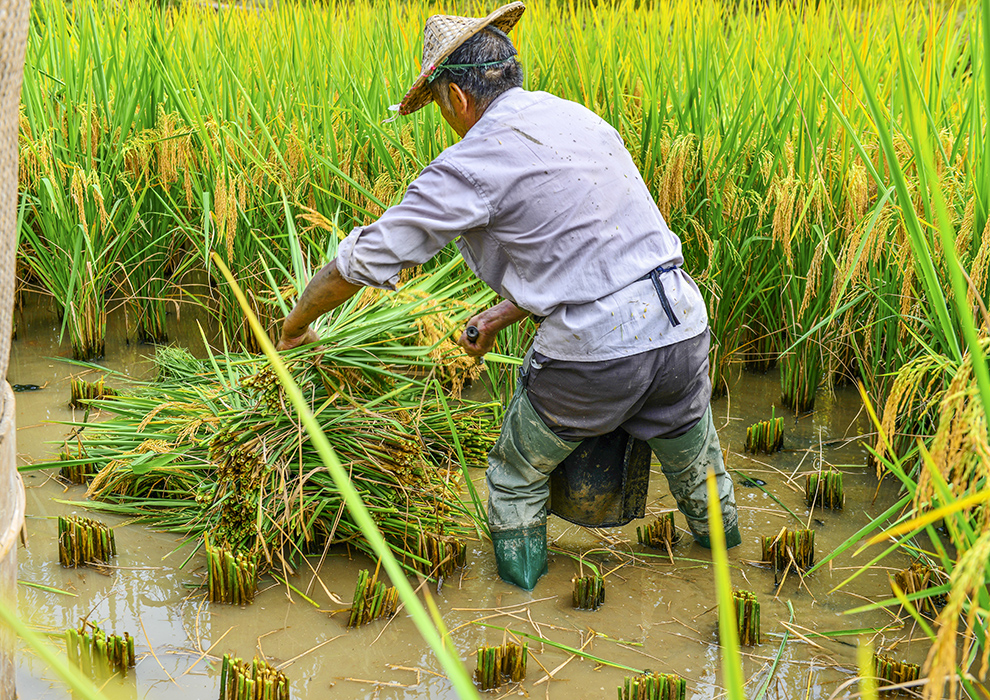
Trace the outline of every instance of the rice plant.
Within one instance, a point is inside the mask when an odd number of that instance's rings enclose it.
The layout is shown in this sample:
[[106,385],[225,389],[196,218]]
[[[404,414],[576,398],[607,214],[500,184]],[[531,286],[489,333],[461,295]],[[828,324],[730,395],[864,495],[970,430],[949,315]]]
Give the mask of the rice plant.
[[[75,250],[41,228],[70,230],[75,206],[92,190],[55,175],[78,163],[85,173],[97,168],[104,202],[131,201],[134,220],[113,222],[118,248],[95,241],[68,271],[84,271],[91,246],[109,272],[91,266],[100,283],[65,285],[49,277],[38,281],[60,300],[95,286],[127,294],[143,339],[162,339],[162,303],[184,266],[207,274],[208,284],[182,293],[212,305],[230,341],[255,349],[225,286],[212,272],[207,256],[217,250],[231,266],[258,313],[275,323],[279,304],[265,279],[273,258],[288,266],[293,254],[284,236],[296,224],[309,254],[323,252],[352,226],[366,223],[399,197],[406,183],[452,139],[432,109],[395,125],[379,123],[394,90],[411,77],[409,63],[377,55],[372,47],[392,44],[391,27],[417,24],[427,11],[418,4],[381,8],[363,4],[346,10],[353,49],[343,55],[327,40],[343,17],[341,7],[285,6],[260,15],[209,12],[193,6],[174,9],[167,19],[140,6],[66,6],[44,1],[35,10],[21,132],[21,187],[30,208],[22,253],[41,271],[46,249]],[[621,132],[670,225],[684,238],[687,263],[706,293],[713,331],[712,371],[716,392],[723,389],[730,364],[741,361],[766,370],[782,352],[782,383],[789,402],[804,410],[829,378],[865,378],[875,396],[886,397],[892,370],[913,353],[914,305],[924,311],[912,282],[918,278],[904,249],[882,245],[900,235],[882,186],[870,179],[885,168],[876,151],[856,148],[875,119],[860,104],[844,100],[842,120],[820,107],[848,88],[831,67],[861,61],[876,84],[891,85],[899,65],[885,58],[902,49],[914,61],[921,50],[884,39],[869,56],[839,41],[826,48],[811,38],[830,33],[846,8],[832,6],[801,15],[780,6],[762,13],[733,12],[723,28],[711,3],[686,4],[671,15],[629,7],[575,8],[575,23],[556,21],[556,8],[533,9],[514,35],[527,58],[530,87],[548,89],[597,109]],[[960,198],[953,215],[964,225],[958,247],[972,267],[974,286],[986,302],[986,256],[979,256],[986,217],[981,199],[965,200],[966,177],[940,177]],[[966,10],[958,22],[933,26],[942,50],[924,65],[928,75],[952,75],[951,89],[965,95],[973,76],[951,62],[968,60],[965,24],[976,16]],[[973,114],[936,101],[930,120],[939,130],[941,157],[948,164],[976,146],[965,138]],[[884,30],[893,21],[924,28],[931,19],[912,5],[876,9],[854,27],[863,37],[893,36]],[[680,94],[678,73],[649,64],[661,52],[686,66],[685,85],[707,86],[721,73],[739,78],[716,91],[700,90],[690,108],[672,96]],[[543,26],[561,27],[575,47],[595,46],[601,61],[578,60],[576,74],[554,60],[559,38],[548,35]],[[801,61],[765,55],[749,60],[750,35],[779,37]],[[524,337],[506,334],[511,353],[523,348]],[[270,65],[292,66],[272,82]],[[795,80],[795,71],[808,69],[816,81]],[[312,54],[321,71],[293,57]],[[51,189],[63,205],[42,206]],[[590,13],[608,14],[609,22],[589,21]],[[195,89],[211,80],[219,85],[215,92]],[[377,72],[366,82],[359,76],[372,65]],[[93,325],[73,320],[66,332]],[[703,63],[692,59],[696,50],[711,58]],[[79,317],[82,299],[68,309]],[[100,210],[93,200],[86,221]]]
[[[977,654],[962,658],[956,654],[960,622],[977,649],[986,652],[987,575],[983,564],[990,549],[987,519],[974,523],[973,513],[985,500],[984,460],[978,457],[986,443],[987,408],[990,404],[990,371],[976,317],[986,318],[986,256],[972,253],[972,245],[987,234],[987,193],[981,189],[990,179],[990,169],[983,159],[990,148],[985,136],[986,107],[990,91],[990,7],[983,3],[977,16],[967,17],[966,27],[981,37],[960,53],[946,51],[943,56],[963,56],[982,70],[982,82],[976,80],[977,71],[964,77],[973,84],[965,94],[967,114],[951,142],[938,123],[925,119],[932,94],[945,88],[937,76],[941,62],[924,64],[916,79],[900,83],[892,96],[901,107],[897,116],[903,128],[887,120],[877,134],[889,171],[871,173],[878,185],[888,188],[900,205],[911,283],[924,291],[925,305],[903,297],[898,332],[928,334],[928,341],[891,379],[891,392],[872,398],[862,390],[865,404],[878,430],[876,460],[878,467],[895,475],[913,500],[914,512],[899,527],[891,529],[905,543],[925,532],[950,580],[947,606],[939,613],[937,631],[924,624],[922,628],[934,643],[926,669],[930,693],[942,694],[949,683],[953,692],[978,693],[969,673]],[[978,158],[981,164],[973,171],[974,197],[959,196],[951,165],[961,153]],[[869,113],[876,119],[888,114],[887,103],[873,93],[874,78],[866,64],[853,54]],[[956,39],[932,17],[927,18],[926,51],[954,46]],[[895,34],[892,62],[903,75],[910,72],[916,48]],[[933,528],[933,510],[947,520],[944,536]],[[906,395],[917,394],[920,412],[901,405]],[[919,368],[934,368],[933,380],[919,384]],[[873,409],[875,399],[887,403],[882,420]],[[852,43],[851,30],[843,23],[845,41]],[[860,152],[866,151],[858,135],[854,141]],[[898,433],[911,435],[910,440],[898,440]],[[948,543],[960,556],[949,555]]]

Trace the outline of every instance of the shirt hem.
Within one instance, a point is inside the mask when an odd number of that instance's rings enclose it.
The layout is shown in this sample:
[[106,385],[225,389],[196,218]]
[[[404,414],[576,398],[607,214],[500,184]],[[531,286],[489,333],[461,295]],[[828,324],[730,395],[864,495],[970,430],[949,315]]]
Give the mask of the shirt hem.
[[686,334],[677,332],[665,334],[662,338],[652,342],[648,341],[636,347],[618,351],[601,353],[586,353],[572,354],[561,352],[556,348],[545,345],[538,334],[534,340],[533,346],[534,350],[551,359],[572,362],[596,362],[619,359],[632,356],[671,345],[697,337],[709,329],[709,324],[705,323],[695,332]]

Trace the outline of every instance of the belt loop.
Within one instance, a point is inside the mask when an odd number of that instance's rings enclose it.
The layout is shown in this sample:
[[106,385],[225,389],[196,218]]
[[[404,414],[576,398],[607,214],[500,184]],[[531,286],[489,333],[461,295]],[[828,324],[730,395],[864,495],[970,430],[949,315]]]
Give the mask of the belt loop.
[[662,307],[672,326],[677,327],[680,323],[673,311],[666,295],[660,278],[660,274],[676,270],[676,266],[669,268],[664,268],[661,266],[653,270],[647,275],[652,281],[659,297]]

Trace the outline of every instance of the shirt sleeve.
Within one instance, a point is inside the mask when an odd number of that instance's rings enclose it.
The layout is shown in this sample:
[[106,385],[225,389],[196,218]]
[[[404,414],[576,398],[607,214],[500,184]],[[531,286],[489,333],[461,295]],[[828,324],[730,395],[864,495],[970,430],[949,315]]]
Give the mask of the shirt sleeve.
[[447,159],[432,162],[410,185],[400,203],[390,208],[375,222],[367,226],[355,228],[338,246],[337,268],[343,278],[353,284],[395,290],[401,270],[427,261],[449,242],[468,230],[488,227],[491,217],[491,207],[476,181]]

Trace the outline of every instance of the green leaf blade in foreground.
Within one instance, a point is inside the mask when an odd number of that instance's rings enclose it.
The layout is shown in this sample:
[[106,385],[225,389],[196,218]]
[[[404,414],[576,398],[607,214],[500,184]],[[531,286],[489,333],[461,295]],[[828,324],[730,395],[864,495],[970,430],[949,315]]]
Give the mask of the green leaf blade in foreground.
[[315,447],[323,459],[350,512],[382,563],[421,635],[430,644],[460,697],[466,699],[479,697],[472,680],[461,662],[444,643],[446,632],[441,619],[435,617],[432,625],[429,615],[406,578],[401,567],[394,557],[385,540],[352,484],[318,423],[307,405],[304,397],[261,325],[250,309],[250,305],[219,255],[212,253],[214,263],[228,281],[258,341],[271,364]]
[[708,499],[708,513],[712,559],[714,565],[718,604],[718,620],[722,663],[723,681],[729,700],[745,700],[744,681],[742,672],[738,631],[732,594],[732,584],[719,498],[713,472],[709,472],[707,477]]

